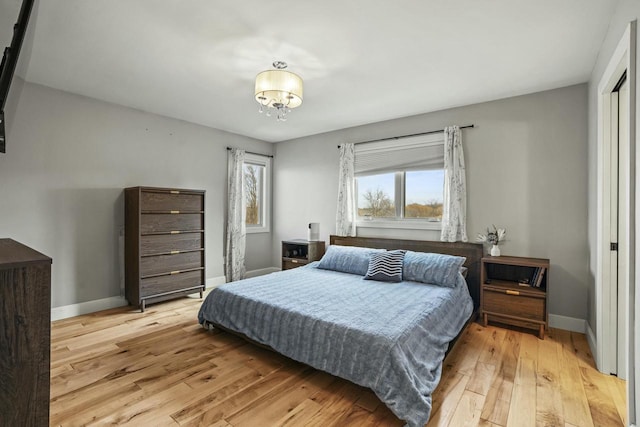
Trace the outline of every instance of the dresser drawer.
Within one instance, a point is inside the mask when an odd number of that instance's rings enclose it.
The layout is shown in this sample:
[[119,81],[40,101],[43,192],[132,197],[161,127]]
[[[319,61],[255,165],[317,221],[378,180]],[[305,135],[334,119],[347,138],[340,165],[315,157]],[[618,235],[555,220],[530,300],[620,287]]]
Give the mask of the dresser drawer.
[[141,217],[140,230],[142,234],[177,231],[184,231],[203,230],[203,214],[142,214]]
[[170,255],[163,255],[143,257],[140,260],[140,273],[141,277],[145,277],[151,275],[167,273],[189,269],[201,267],[204,265],[203,258],[203,254],[200,250],[195,252],[188,252]]
[[178,193],[178,194],[167,192],[151,192],[141,191],[141,211],[204,211],[204,197],[199,194]]
[[142,256],[144,256],[175,251],[184,251],[200,249],[204,247],[203,237],[203,233],[199,232],[191,233],[169,234],[145,235],[140,237],[140,252]]
[[505,315],[542,322],[546,322],[545,315],[545,300],[544,296],[532,295],[523,292],[512,290],[488,288],[485,286],[483,294],[483,311],[499,315]]
[[144,297],[176,291],[200,286],[204,287],[204,270],[197,270],[199,271],[194,271],[143,279],[141,281],[140,296]]

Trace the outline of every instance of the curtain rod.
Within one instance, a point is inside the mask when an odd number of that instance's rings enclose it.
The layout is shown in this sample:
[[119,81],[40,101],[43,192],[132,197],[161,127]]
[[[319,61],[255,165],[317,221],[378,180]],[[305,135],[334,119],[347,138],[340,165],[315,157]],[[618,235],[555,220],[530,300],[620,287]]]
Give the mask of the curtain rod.
[[[275,158],[274,157],[273,155],[269,155],[258,153],[247,151],[245,151],[245,153],[255,155],[271,158]],[[233,149],[232,147],[226,147],[227,151],[229,151]]]
[[[433,134],[437,133],[444,132],[444,129],[429,131],[425,132],[398,136],[378,139],[358,142],[353,144],[361,144],[375,142],[390,140],[397,140],[403,138],[424,135]],[[476,126],[473,124],[470,125],[460,126],[460,129],[474,128]],[[342,146],[338,145],[337,147],[339,148]]]

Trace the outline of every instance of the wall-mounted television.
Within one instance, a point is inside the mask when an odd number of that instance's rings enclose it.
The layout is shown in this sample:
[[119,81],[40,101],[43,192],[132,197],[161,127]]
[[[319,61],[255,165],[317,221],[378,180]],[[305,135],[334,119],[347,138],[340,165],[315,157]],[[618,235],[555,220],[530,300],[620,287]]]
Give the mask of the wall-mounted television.
[[4,109],[18,61],[22,45],[26,32],[33,5],[35,0],[23,0],[19,13],[16,19],[10,44],[8,46],[4,41],[0,41],[5,48],[0,66],[0,153],[6,153],[6,144],[5,121]]

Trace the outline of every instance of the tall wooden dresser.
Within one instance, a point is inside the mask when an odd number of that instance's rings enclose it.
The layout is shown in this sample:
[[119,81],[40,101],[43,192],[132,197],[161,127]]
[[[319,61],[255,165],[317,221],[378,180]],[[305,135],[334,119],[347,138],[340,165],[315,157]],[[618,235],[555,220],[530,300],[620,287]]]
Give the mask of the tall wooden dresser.
[[51,273],[52,259],[11,239],[0,239],[0,426],[49,426],[50,371]]
[[146,187],[125,188],[125,295],[130,304],[137,306],[144,312],[147,303],[157,302],[199,292],[201,297],[205,287],[205,252],[204,223],[205,191]]

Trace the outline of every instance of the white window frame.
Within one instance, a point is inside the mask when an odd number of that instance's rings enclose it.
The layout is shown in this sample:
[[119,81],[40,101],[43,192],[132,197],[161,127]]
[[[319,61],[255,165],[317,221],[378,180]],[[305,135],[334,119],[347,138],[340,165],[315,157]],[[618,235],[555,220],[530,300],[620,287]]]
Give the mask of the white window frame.
[[[395,172],[395,193],[394,204],[397,200],[396,207],[396,218],[373,218],[369,220],[358,215],[356,221],[356,226],[364,228],[378,228],[401,229],[439,230],[442,228],[441,221],[433,221],[423,218],[403,218],[405,206],[405,194],[406,188],[404,171]],[[356,176],[356,194],[359,195],[357,187],[358,183]]]
[[255,165],[264,167],[264,175],[262,181],[262,188],[260,190],[259,200],[263,203],[259,204],[261,220],[259,225],[254,225],[246,224],[246,234],[261,233],[270,233],[271,217],[271,208],[272,190],[271,179],[272,173],[271,169],[272,159],[269,157],[247,153],[246,152],[244,164]]
[[[356,212],[356,226],[363,228],[379,228],[398,229],[431,230],[440,231],[442,228],[442,221],[433,221],[422,218],[404,218],[406,182],[405,181],[405,171],[388,172],[386,173],[395,173],[395,190],[394,201],[396,208],[396,218],[378,218],[366,219],[360,216]],[[445,145],[441,135],[430,135],[426,139],[425,143],[430,144],[440,144]],[[359,176],[355,176],[356,185],[355,194],[359,199],[358,182]],[[444,170],[444,161],[441,168]],[[443,188],[443,197],[444,195],[444,186]],[[355,203],[358,204],[359,200]]]

